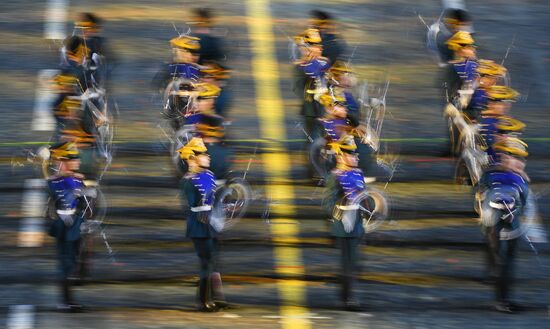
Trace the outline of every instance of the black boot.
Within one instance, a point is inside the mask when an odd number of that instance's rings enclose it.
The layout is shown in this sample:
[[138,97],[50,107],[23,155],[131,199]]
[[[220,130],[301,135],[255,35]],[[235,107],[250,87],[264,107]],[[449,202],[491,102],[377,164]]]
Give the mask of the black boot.
[[345,277],[347,276],[342,276],[340,277],[341,291],[341,300],[345,305],[345,303],[350,297],[350,285],[349,280]]
[[199,296],[199,305],[198,310],[202,312],[212,312],[217,311],[217,310],[214,303],[210,300],[210,282],[209,278],[200,278],[198,290]]
[[61,287],[63,299],[63,303],[57,307],[60,309],[68,311],[78,311],[82,309],[82,305],[79,304],[74,301],[72,296],[71,285],[70,280],[66,279],[64,279],[61,283]]
[[352,296],[352,283],[353,277],[345,275],[341,277],[342,291],[342,298],[344,309],[348,311],[357,312],[362,310],[361,306],[358,300]]
[[212,299],[217,309],[223,309],[230,308],[230,305],[226,302],[225,297],[223,291],[223,285],[220,273],[218,272],[213,272],[210,278],[211,287],[212,295]]

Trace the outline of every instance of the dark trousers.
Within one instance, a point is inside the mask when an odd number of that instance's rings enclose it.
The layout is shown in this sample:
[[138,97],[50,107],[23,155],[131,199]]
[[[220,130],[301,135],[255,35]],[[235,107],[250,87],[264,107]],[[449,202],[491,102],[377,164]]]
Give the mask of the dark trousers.
[[341,252],[341,272],[340,276],[341,284],[341,297],[343,301],[348,301],[352,296],[352,291],[353,281],[359,271],[359,246],[362,238],[357,237],[337,237],[337,245]]
[[70,277],[75,273],[78,258],[81,240],[69,241],[57,239],[56,247],[58,256],[60,273],[60,287],[62,295],[62,300],[64,304],[73,304],[71,289],[71,282]]
[[489,279],[495,279],[497,276],[497,261],[496,256],[494,250],[495,249],[493,241],[496,240],[488,235],[491,233],[492,228],[484,228],[482,231],[484,235],[485,241],[485,247],[484,252],[485,250],[486,268],[486,277]]
[[60,275],[62,280],[67,279],[74,273],[76,266],[79,253],[80,239],[73,241],[67,241],[58,239],[56,244],[59,263]]
[[218,272],[217,266],[219,253],[219,244],[218,239],[214,238],[192,238],[196,254],[199,258],[200,264],[200,278],[209,278],[213,272]]
[[75,269],[75,274],[79,279],[83,279],[87,277],[90,266],[93,247],[93,237],[91,234],[87,234],[81,236],[77,261],[77,265]]
[[497,302],[510,302],[510,294],[513,282],[514,263],[517,247],[517,239],[507,240],[499,240],[499,231],[493,229],[488,235],[489,244],[492,255],[491,257],[495,260],[496,279],[495,288],[495,293]]

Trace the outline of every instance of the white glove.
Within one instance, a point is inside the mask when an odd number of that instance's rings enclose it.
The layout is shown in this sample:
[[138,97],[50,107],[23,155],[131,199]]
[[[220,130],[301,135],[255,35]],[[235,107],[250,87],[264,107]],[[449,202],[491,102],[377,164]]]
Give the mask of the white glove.
[[357,212],[356,210],[345,210],[343,213],[342,220],[341,220],[345,231],[346,233],[350,233],[353,229],[355,224]]
[[74,221],[73,216],[71,215],[59,215],[60,218],[64,223],[66,227],[71,227],[73,225]]

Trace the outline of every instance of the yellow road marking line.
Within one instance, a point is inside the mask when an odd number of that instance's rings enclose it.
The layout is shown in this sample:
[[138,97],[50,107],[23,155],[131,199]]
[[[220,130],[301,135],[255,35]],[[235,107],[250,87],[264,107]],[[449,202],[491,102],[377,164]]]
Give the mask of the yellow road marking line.
[[[256,106],[260,127],[261,137],[267,139],[273,153],[262,153],[263,166],[270,182],[276,182],[288,178],[290,162],[290,158],[281,141],[286,137],[284,121],[284,108],[279,89],[279,74],[275,48],[275,38],[273,32],[268,0],[247,0],[247,7],[249,35],[253,54],[252,67],[256,89]],[[275,240],[280,239],[297,237],[299,233],[299,222],[288,218],[295,214],[293,185],[266,184],[266,193],[273,202],[272,214],[277,218],[272,220],[271,230]],[[306,286],[302,280],[283,280],[278,283],[278,290],[282,303],[280,310],[282,327],[291,329],[298,328],[310,328],[310,321],[303,315],[307,313],[305,306]],[[298,248],[284,246],[274,248],[275,268],[276,272],[283,276],[304,275],[301,252]]]

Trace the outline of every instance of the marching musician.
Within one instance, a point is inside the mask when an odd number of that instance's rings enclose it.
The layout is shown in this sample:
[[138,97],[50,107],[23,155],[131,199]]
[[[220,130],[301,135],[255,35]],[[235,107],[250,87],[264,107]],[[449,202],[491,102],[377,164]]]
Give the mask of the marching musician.
[[196,254],[199,258],[200,265],[198,293],[199,305],[198,310],[204,312],[213,312],[226,306],[222,288],[221,276],[218,270],[219,248],[218,234],[220,230],[217,220],[212,215],[216,185],[214,173],[208,169],[210,165],[210,158],[203,140],[199,138],[193,138],[178,151],[182,159],[186,161],[189,169],[181,182],[181,190],[191,211],[187,221],[186,236],[192,239]]
[[357,210],[359,205],[354,203],[354,198],[366,189],[365,183],[362,171],[357,168],[358,158],[356,151],[357,147],[351,135],[344,135],[338,140],[328,144],[336,156],[337,164],[328,185],[328,193],[335,196],[336,202],[333,208],[333,216],[330,233],[336,238],[337,245],[340,250],[341,271],[339,276],[341,287],[341,298],[344,308],[351,311],[357,311],[361,309],[359,301],[353,296],[353,283],[359,271],[359,248],[363,234],[365,233],[362,221]]
[[341,59],[346,49],[345,41],[341,38],[336,28],[336,24],[332,15],[327,12],[320,10],[312,10],[310,13],[310,26],[319,31],[323,49],[322,54],[324,57],[328,58],[331,63],[335,63],[337,60]]
[[195,125],[201,121],[203,116],[208,115],[215,115],[215,104],[216,100],[220,93],[221,89],[214,84],[206,83],[199,83],[193,85],[193,90],[181,92],[182,95],[189,96],[195,98],[195,103],[189,114],[185,119],[185,125]]
[[215,62],[206,62],[201,69],[201,82],[208,83],[220,88],[220,92],[215,101],[214,108],[217,115],[225,116],[232,102],[232,96],[231,87],[229,83],[230,75],[231,71],[227,68]]
[[208,150],[208,152],[211,157],[211,161],[210,170],[213,172],[216,179],[221,180],[226,179],[231,167],[231,160],[233,157],[233,153],[223,142],[224,133],[223,118],[217,115],[203,115],[200,121],[196,125],[197,135],[202,138]]
[[91,72],[87,69],[86,64],[87,59],[90,53],[90,49],[86,45],[85,40],[78,36],[69,36],[63,42],[62,52],[65,60],[61,63],[60,68],[63,74],[73,76],[78,79],[78,85],[80,93],[84,93],[92,83]]
[[215,35],[212,30],[214,21],[214,17],[212,9],[208,8],[197,8],[193,10],[193,18],[189,23],[193,28],[193,36],[197,37],[199,41],[200,47],[198,51],[199,53],[199,58],[198,63],[201,65],[211,62],[219,63],[226,60],[226,56],[223,48],[223,40]]
[[105,38],[101,35],[102,21],[97,15],[87,12],[83,13],[79,14],[79,18],[75,23],[74,27],[77,34],[84,40],[85,44],[89,49],[88,55],[86,61],[86,66],[91,71],[95,84],[105,87],[108,79],[114,67],[116,60],[113,53],[110,48],[109,48]]
[[80,166],[79,153],[74,143],[68,142],[63,142],[50,147],[50,158],[54,163],[58,170],[57,174],[48,178],[47,183],[53,206],[55,210],[55,218],[49,229],[49,234],[56,239],[56,246],[59,265],[59,277],[62,296],[62,302],[58,307],[63,310],[74,311],[79,310],[83,307],[74,300],[71,288],[74,275],[76,271],[80,245],[81,233],[81,225],[83,221],[82,210],[84,206],[83,202],[79,199],[84,188],[83,177],[78,171]]
[[[326,92],[318,100],[325,109],[325,115],[318,120],[319,123],[322,128],[324,136],[329,143],[339,140],[344,135],[349,134],[353,136],[355,140],[359,162],[358,166],[366,174],[375,169],[375,164],[374,151],[371,145],[363,139],[368,129],[365,124],[359,124],[359,113],[349,111],[348,106],[349,102],[347,98],[336,96]],[[366,177],[367,182],[372,182],[377,179],[374,177]]]
[[446,95],[452,100],[458,93],[458,91],[467,91],[471,90],[474,81],[477,75],[477,69],[478,65],[475,45],[475,41],[469,32],[463,31],[457,31],[446,43],[451,51],[452,50],[454,54],[454,58],[448,63],[450,64],[446,80]]
[[529,179],[524,170],[525,166],[525,159],[528,154],[526,150],[527,144],[517,138],[511,137],[505,137],[494,143],[493,146],[497,159],[483,175],[479,183],[479,190],[481,209],[480,217],[483,230],[486,236],[490,255],[488,259],[492,277],[495,285],[495,309],[500,312],[510,313],[520,310],[518,306],[511,301],[511,292],[513,281],[514,262],[516,253],[518,240],[525,232],[520,222],[520,218],[530,206],[527,201],[529,196]]
[[510,87],[494,85],[486,90],[487,104],[485,108],[481,113],[481,118],[479,119],[480,129],[480,133],[488,147],[486,151],[490,162],[496,161],[492,145],[497,141],[500,131],[505,132],[516,132],[522,130],[525,125],[519,121],[511,118],[507,115],[510,111],[511,105],[519,95],[519,93]]
[[505,77],[507,73],[507,69],[503,66],[496,63],[490,60],[479,60],[477,70],[478,77],[476,78],[475,89],[472,95],[468,106],[464,108],[464,112],[470,120],[477,121],[481,113],[487,107],[488,99],[487,93],[489,89],[496,85],[500,81],[498,80]]
[[164,89],[171,80],[182,79],[192,82],[198,82],[200,77],[200,67],[198,64],[200,47],[199,38],[186,35],[183,35],[170,40],[170,44],[172,48],[172,62],[163,66],[161,70],[157,73],[153,79],[153,86],[160,89]]
[[326,75],[327,83],[329,91],[336,96],[344,98],[349,114],[358,118],[360,106],[352,93],[352,89],[356,83],[356,79],[350,66],[350,65],[340,60],[338,60],[332,64]]
[[453,35],[459,31],[471,31],[471,19],[469,13],[463,9],[453,8],[447,8],[443,14],[443,23],[437,35],[436,44],[440,59],[442,62],[447,63],[453,60],[454,54],[453,50],[448,47],[447,42]]
[[321,37],[317,29],[310,28],[300,35],[295,38],[296,42],[300,47],[302,58],[295,63],[295,81],[294,90],[297,96],[302,100],[301,115],[304,116],[305,128],[306,133],[313,139],[319,137],[320,132],[316,124],[316,119],[323,115],[323,109],[315,98],[326,92],[325,73],[330,67],[330,62],[327,58],[322,56],[323,47]]
[[62,136],[61,131],[66,128],[70,121],[75,119],[79,114],[82,105],[81,94],[82,94],[79,78],[70,72],[61,72],[53,78],[53,89],[56,93],[56,97],[53,103],[53,113],[56,120],[56,127],[54,131],[53,140],[56,143],[60,141]]

